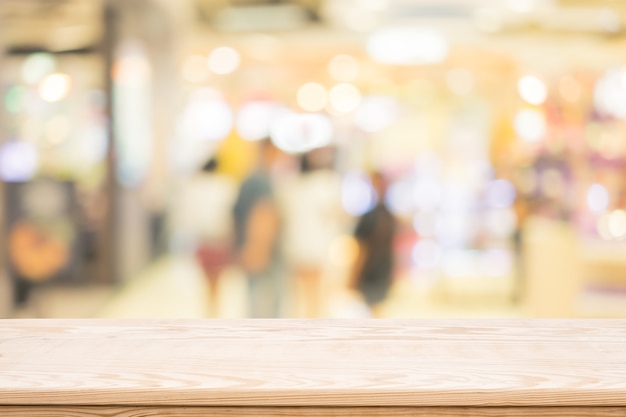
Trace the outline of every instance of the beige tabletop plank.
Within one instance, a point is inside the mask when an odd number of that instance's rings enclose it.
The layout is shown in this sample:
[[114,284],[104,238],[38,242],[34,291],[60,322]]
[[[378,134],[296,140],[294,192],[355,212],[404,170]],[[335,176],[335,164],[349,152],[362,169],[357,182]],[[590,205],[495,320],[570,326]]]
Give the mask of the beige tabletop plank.
[[626,320],[374,320],[368,321],[326,320],[5,320],[0,322],[0,405],[95,405],[298,406],[626,406]]
[[0,411],[11,417],[208,417],[334,417],[493,417],[623,417],[626,413],[626,408],[620,407],[459,407],[340,407],[336,408],[280,407],[122,407],[92,406],[0,406]]

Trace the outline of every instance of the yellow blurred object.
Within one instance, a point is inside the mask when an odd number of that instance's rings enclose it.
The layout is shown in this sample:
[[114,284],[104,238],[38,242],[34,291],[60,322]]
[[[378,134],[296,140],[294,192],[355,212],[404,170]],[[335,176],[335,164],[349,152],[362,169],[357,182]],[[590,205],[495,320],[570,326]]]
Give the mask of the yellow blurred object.
[[255,167],[258,154],[258,143],[244,140],[234,131],[221,143],[216,155],[219,162],[218,172],[231,176],[241,182]]

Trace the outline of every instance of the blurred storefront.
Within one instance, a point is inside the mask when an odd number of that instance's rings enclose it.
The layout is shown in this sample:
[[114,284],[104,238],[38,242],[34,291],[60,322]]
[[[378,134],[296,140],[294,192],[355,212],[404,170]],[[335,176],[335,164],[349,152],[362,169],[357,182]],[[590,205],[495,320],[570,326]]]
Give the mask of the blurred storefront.
[[117,284],[131,278],[162,252],[161,229],[165,183],[162,159],[172,111],[167,105],[172,86],[168,64],[174,45],[171,32],[165,29],[172,24],[169,16],[153,2],[53,1],[9,1],[1,3],[3,51],[1,74],[3,99],[0,174],[2,185],[3,266],[7,273],[7,286],[15,293],[14,302],[26,301],[30,287],[48,284],[90,285]]
[[[488,302],[522,303],[530,316],[626,315],[626,175],[626,42],[624,38],[626,6],[614,1],[518,0],[503,1],[349,0],[240,1],[234,0],[44,2],[7,0],[3,16],[6,45],[1,64],[3,99],[0,175],[3,183],[4,252],[9,273],[25,281],[70,280],[128,281],[164,252],[191,253],[194,247],[171,219],[184,187],[212,156],[220,160],[220,172],[240,182],[254,166],[259,142],[268,137],[290,157],[280,168],[276,188],[285,191],[297,173],[297,158],[314,149],[332,148],[336,154],[333,167],[341,179],[342,232],[328,248],[328,289],[338,286],[355,251],[350,236],[354,222],[380,199],[385,201],[400,222],[395,244],[395,283],[448,303]],[[38,14],[52,16],[34,39],[19,31]],[[366,174],[379,171],[391,182],[386,195],[377,196]]]
[[111,262],[105,260],[107,234],[110,224],[107,193],[108,148],[107,79],[104,55],[102,5],[98,2],[84,3],[70,9],[34,2],[2,2],[3,52],[1,73],[3,102],[0,159],[0,176],[2,180],[3,231],[2,247],[5,270],[10,278],[14,302],[21,303],[28,301],[30,287],[50,282],[69,282],[77,284],[87,279],[98,281],[109,279]]

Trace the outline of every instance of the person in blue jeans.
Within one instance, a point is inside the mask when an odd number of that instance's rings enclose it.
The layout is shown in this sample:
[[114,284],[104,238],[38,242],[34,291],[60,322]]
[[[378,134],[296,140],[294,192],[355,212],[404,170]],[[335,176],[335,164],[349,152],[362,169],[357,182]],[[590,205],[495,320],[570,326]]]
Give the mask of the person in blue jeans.
[[260,154],[259,163],[256,170],[243,181],[234,208],[235,244],[236,259],[247,276],[249,294],[249,316],[255,318],[268,318],[280,316],[285,291],[278,245],[280,230],[280,218],[270,176],[270,171],[275,162],[281,157],[282,153],[270,140],[266,139],[260,145]]

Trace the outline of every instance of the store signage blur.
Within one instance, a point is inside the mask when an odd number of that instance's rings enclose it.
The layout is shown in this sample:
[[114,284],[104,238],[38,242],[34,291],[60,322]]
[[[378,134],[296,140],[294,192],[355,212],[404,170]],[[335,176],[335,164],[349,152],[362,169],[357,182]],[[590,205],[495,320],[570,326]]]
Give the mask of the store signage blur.
[[275,31],[283,31],[300,29],[311,21],[311,14],[305,8],[295,4],[269,3],[265,5],[243,5],[235,7],[227,7],[219,10],[215,15],[212,22],[214,27],[218,30],[226,32],[252,32]]
[[2,22],[2,33],[3,43],[10,51],[22,53],[26,51],[32,52],[38,50],[56,53],[65,52],[85,52],[93,50],[99,42],[103,30],[100,17],[105,0],[44,1],[38,0],[1,0],[0,5],[0,16],[6,17]]

